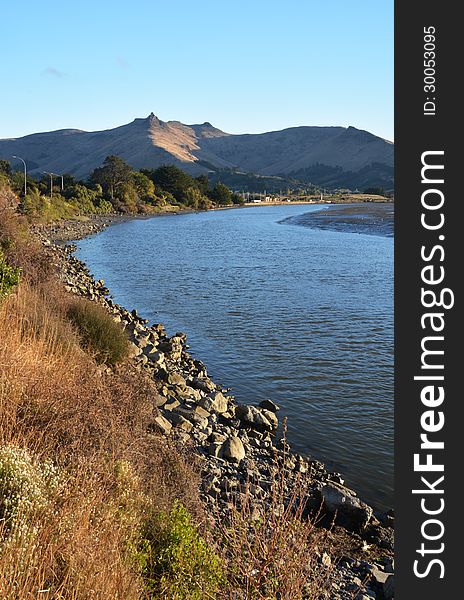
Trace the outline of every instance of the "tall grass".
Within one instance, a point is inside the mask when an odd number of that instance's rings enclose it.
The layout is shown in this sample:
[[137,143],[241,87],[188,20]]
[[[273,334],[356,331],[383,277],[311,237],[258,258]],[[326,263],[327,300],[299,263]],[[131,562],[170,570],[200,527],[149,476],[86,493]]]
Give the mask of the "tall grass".
[[[181,448],[153,433],[155,384],[123,359],[126,341],[102,309],[70,296],[53,276],[52,263],[39,244],[28,235],[25,222],[0,205],[0,243],[8,264],[21,269],[21,280],[0,303],[0,600],[106,600],[224,598],[299,600],[305,585],[319,586],[316,545],[322,542],[312,523],[306,521],[300,496],[289,499],[283,470],[276,480],[271,505],[263,508],[257,520],[249,491],[245,490],[241,503],[231,508],[227,522],[217,518],[215,533],[211,533],[199,494],[199,465],[188,447]],[[102,370],[96,359],[108,362],[114,368]]]
[[[93,598],[143,598],[147,590],[140,565],[135,558],[136,550],[142,542],[148,516],[170,508],[177,497],[181,500],[199,524],[204,519],[198,496],[198,478],[178,450],[150,432],[155,410],[150,400],[153,391],[150,382],[145,380],[128,365],[122,365],[117,372],[103,375],[93,357],[81,348],[79,334],[65,318],[67,303],[66,296],[49,298],[40,286],[33,288],[24,283],[0,305],[0,449],[15,448],[33,457],[33,464],[47,464],[51,461],[59,473],[60,485],[36,510],[18,512],[15,525],[6,519],[0,521],[0,598]],[[132,477],[121,477],[121,464],[128,464]],[[8,499],[7,490],[0,484],[0,494]]]
[[[240,591],[245,592],[246,600],[294,600],[298,599],[317,600],[325,596],[330,588],[333,570],[322,565],[321,558],[323,552],[331,550],[330,535],[328,531],[317,526],[318,514],[309,518],[307,512],[307,481],[296,479],[289,487],[286,469],[287,451],[279,455],[275,454],[274,463],[271,467],[270,498],[269,502],[258,502],[250,492],[251,482],[242,485],[230,504],[227,517],[223,520],[218,513],[216,536],[219,541],[226,560],[229,589],[222,597],[228,599],[240,597]],[[284,421],[284,436],[286,433],[286,425]]]
[[104,308],[97,304],[81,299],[76,299],[69,304],[66,315],[69,319],[76,327],[79,333],[83,346],[93,352],[96,360],[111,365],[113,365],[125,358],[128,354],[128,339],[120,326],[115,322]]

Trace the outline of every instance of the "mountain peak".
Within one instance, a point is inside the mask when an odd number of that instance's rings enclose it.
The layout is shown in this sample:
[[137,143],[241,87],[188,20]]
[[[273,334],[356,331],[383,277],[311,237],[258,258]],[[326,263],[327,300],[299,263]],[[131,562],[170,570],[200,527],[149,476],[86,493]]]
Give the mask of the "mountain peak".
[[353,174],[361,173],[363,185],[379,185],[379,175],[375,173],[371,176],[372,164],[381,165],[386,174],[385,188],[391,186],[393,163],[393,145],[369,133],[351,126],[347,128],[302,126],[258,134],[230,134],[218,129],[208,121],[198,124],[184,124],[179,121],[162,121],[152,111],[148,116],[135,119],[132,123],[103,131],[81,132],[66,130],[29,135],[15,140],[0,140],[0,158],[9,159],[14,154],[24,157],[31,172],[68,172],[80,177],[86,177],[110,154],[118,155],[134,168],[155,168],[163,164],[175,164],[192,173],[198,174],[212,168],[246,172],[265,176],[302,175],[317,183],[333,180],[332,173],[337,174],[337,182],[345,184],[345,174],[349,181],[353,181]]
[[151,112],[146,119],[149,123],[161,123],[161,120],[152,112]]

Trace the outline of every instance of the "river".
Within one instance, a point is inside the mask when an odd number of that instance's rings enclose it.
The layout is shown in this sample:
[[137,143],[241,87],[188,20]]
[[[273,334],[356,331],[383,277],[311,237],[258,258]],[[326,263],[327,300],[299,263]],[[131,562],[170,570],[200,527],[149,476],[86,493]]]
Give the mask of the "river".
[[96,277],[104,279],[116,302],[136,311],[152,322],[164,322],[169,334],[186,331],[191,353],[205,363],[212,378],[231,389],[239,402],[255,403],[269,397],[281,406],[281,415],[288,416],[288,437],[293,449],[323,461],[329,469],[340,471],[348,484],[364,499],[382,510],[393,506],[393,268],[392,205],[351,207],[331,207],[304,205],[256,206],[254,207],[131,220],[111,227],[98,235],[79,241],[77,256],[85,261]]

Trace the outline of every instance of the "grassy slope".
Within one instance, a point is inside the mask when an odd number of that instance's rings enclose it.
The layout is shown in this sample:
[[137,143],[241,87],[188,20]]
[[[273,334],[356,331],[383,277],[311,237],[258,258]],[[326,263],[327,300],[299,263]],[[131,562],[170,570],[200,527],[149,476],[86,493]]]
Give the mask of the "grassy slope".
[[[55,599],[129,599],[154,598],[177,599],[232,598],[236,589],[247,590],[245,598],[268,599],[267,591],[254,581],[243,558],[250,551],[260,565],[262,552],[268,557],[266,565],[286,587],[281,598],[289,600],[299,598],[311,564],[314,594],[320,577],[314,570],[315,544],[312,525],[287,512],[276,522],[274,506],[258,525],[252,525],[253,538],[250,546],[250,514],[236,512],[231,527],[217,522],[214,537],[198,493],[198,468],[188,450],[175,447],[166,439],[152,432],[154,412],[152,383],[135,370],[129,358],[121,361],[112,369],[97,363],[95,352],[84,343],[68,316],[75,300],[58,282],[42,246],[28,234],[28,224],[0,201],[0,244],[10,265],[21,267],[21,283],[0,305],[0,598],[34,598]],[[290,547],[294,548],[292,578],[284,559]],[[188,509],[188,516],[176,512],[179,502]]]

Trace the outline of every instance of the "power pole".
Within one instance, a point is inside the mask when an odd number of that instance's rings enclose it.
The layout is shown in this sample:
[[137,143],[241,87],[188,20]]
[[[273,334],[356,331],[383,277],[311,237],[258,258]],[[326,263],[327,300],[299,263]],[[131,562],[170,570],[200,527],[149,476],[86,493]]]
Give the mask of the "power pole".
[[13,155],[12,157],[22,161],[24,166],[24,194],[26,197],[27,191],[27,168],[25,160],[19,156]]

